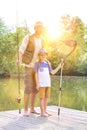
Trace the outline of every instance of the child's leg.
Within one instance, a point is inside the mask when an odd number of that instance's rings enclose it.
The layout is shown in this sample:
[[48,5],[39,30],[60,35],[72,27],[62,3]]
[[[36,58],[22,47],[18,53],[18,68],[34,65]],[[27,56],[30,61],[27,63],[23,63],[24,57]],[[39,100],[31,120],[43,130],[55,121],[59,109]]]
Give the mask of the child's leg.
[[49,117],[50,116],[52,115],[48,113],[47,110],[47,101],[49,97],[50,99],[50,87],[47,87],[46,90],[45,99],[44,103],[45,101],[44,105],[45,115],[46,113]]
[[47,102],[47,98],[45,98],[44,101],[44,111],[46,114]]
[[45,114],[44,107],[44,98],[40,98],[40,103],[41,115],[44,115]]
[[47,98],[42,98],[41,97],[40,102],[41,114],[45,113],[43,114],[45,114],[46,112],[47,102]]
[[45,114],[44,113],[44,104],[45,92],[45,88],[43,87],[42,86],[39,90],[40,103],[41,115]]
[[46,115],[50,116],[52,115],[48,113],[46,108],[47,106],[47,98],[45,98],[44,101],[44,110],[45,114],[48,114]]
[[48,117],[49,116],[46,112],[45,110],[46,108],[46,100],[48,99],[42,98],[40,99],[40,103],[41,115],[42,116]]
[[41,115],[44,116],[48,116],[48,114],[46,112],[47,102],[46,93],[46,89],[48,88],[45,87],[43,87],[39,89],[40,102]]
[[46,87],[45,92],[45,102],[44,100],[45,104],[44,102],[45,114],[47,110],[47,108],[46,110],[47,106],[47,101],[49,97],[50,99],[50,87]]

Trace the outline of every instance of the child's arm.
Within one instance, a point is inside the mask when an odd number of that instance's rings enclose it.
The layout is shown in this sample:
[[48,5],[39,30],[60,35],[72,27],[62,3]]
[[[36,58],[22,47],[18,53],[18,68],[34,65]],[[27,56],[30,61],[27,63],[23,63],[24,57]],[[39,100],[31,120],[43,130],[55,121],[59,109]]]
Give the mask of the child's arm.
[[51,71],[51,73],[53,76],[56,72],[57,74],[57,71],[61,70],[59,69],[63,67],[64,63],[62,60],[61,62],[55,69]]
[[36,89],[39,90],[39,83],[38,74],[39,73],[35,72],[35,79],[36,85]]

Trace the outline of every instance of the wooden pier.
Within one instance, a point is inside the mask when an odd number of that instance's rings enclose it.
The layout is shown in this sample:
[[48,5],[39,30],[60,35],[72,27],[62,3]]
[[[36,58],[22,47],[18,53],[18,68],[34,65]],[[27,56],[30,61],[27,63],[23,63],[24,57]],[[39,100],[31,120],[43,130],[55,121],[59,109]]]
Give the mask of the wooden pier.
[[[19,110],[15,110],[9,111],[0,112],[0,130],[87,130],[87,112],[76,110],[66,108],[62,108],[61,106],[60,112],[60,116],[58,116],[58,107],[56,106],[48,106],[47,108],[49,113],[50,113],[53,115],[49,117],[42,117],[39,115],[37,115],[30,113],[30,116],[28,117],[24,117],[23,114],[23,110],[21,110],[21,114],[19,114]],[[39,112],[40,110],[39,107],[35,109]]]

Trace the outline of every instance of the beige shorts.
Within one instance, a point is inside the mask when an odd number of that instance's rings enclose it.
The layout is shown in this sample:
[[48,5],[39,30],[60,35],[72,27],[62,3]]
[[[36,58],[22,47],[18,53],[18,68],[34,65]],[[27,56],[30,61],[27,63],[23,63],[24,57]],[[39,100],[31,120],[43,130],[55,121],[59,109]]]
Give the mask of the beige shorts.
[[24,89],[24,93],[28,94],[33,93],[37,93],[38,92],[36,88],[35,79],[34,73],[34,69],[32,68],[25,67],[25,71],[24,80],[25,88]]
[[40,87],[39,92],[39,97],[42,98],[50,98],[50,87]]

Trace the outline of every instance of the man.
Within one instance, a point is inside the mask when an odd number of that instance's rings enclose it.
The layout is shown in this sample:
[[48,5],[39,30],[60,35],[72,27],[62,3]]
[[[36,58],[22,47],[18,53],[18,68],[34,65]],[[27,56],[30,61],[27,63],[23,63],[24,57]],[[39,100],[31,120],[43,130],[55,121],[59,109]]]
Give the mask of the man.
[[38,91],[37,91],[35,83],[34,69],[34,65],[37,59],[39,50],[44,46],[44,41],[41,36],[44,30],[44,27],[42,22],[38,21],[38,23],[37,21],[34,27],[35,33],[30,36],[29,35],[29,34],[25,36],[19,49],[19,57],[18,55],[17,65],[19,65],[21,61],[25,64],[25,71],[24,82],[25,86],[24,93],[24,116],[29,116],[28,107],[29,99],[30,97],[31,101],[30,112],[33,113],[38,114],[35,110],[34,108],[35,98]]

